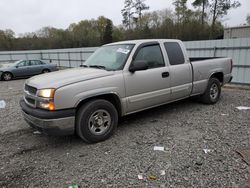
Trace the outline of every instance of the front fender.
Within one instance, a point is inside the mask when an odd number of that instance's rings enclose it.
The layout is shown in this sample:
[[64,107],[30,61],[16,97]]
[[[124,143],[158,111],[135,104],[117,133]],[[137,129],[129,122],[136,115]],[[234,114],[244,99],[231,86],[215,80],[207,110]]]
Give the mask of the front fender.
[[77,92],[76,89],[73,88],[69,90],[70,89],[64,89],[64,87],[57,90],[56,90],[54,99],[55,103],[55,106],[56,110],[71,108],[75,108],[83,101],[89,98],[97,97],[97,96],[109,94],[114,94],[119,97],[120,102],[122,97],[118,92],[118,88],[115,87],[99,88],[94,89],[80,92]]
[[103,95],[111,94],[115,94],[120,100],[121,98],[117,92],[115,92],[116,87],[108,87],[110,88],[105,88],[95,89],[93,90],[80,93],[75,97],[79,99],[75,104],[74,107],[76,107],[83,101],[89,98],[97,97]]

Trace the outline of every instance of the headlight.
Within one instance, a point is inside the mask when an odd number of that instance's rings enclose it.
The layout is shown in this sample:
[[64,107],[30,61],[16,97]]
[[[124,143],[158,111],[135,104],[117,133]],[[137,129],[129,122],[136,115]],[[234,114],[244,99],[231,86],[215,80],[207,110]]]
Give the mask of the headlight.
[[53,111],[54,109],[55,111],[55,106],[53,100],[55,92],[55,89],[41,89],[39,90],[38,90],[37,94],[40,98],[41,97],[46,99],[39,100],[37,104],[38,107],[44,109]]
[[53,111],[54,109],[55,111],[55,106],[53,101],[41,101],[43,102],[40,101],[36,104],[38,104],[38,107],[44,109]]
[[55,89],[40,89],[42,90],[38,90],[38,94],[36,94],[40,97],[49,98],[53,98],[54,97]]

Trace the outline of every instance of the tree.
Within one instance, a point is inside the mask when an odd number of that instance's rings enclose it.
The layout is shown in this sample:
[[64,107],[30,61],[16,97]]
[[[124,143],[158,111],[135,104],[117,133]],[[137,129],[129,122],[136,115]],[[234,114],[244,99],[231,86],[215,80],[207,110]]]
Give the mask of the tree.
[[113,33],[112,35],[113,41],[121,41],[126,39],[126,37],[124,33],[125,33],[125,28],[121,25],[117,26],[114,26],[113,29]]
[[187,7],[186,2],[187,4],[187,0],[174,0],[173,5],[174,3],[175,9],[175,10],[177,18],[177,22],[179,23],[183,22],[184,19],[186,16],[185,17],[186,13],[187,9],[188,11]]
[[225,0],[212,0],[210,6],[210,11],[212,14],[212,26],[211,30],[212,32],[214,31],[214,27],[217,20],[217,19],[226,15],[227,15],[229,9],[230,10],[232,8],[236,8],[240,6],[241,5],[239,1]]
[[142,13],[142,11],[147,10],[149,9],[149,5],[148,7],[145,3],[144,4],[145,0],[135,0],[134,5],[136,11],[134,12],[138,15],[139,23],[139,27],[141,27]]
[[0,50],[10,50],[12,49],[14,45],[13,45],[15,33],[12,30],[8,29],[4,31],[2,30],[0,30]]
[[7,37],[13,39],[15,36],[15,32],[10,29],[6,29],[4,32],[6,36]]
[[97,20],[97,27],[99,32],[100,38],[100,42],[103,43],[104,39],[104,35],[106,28],[107,24],[107,20],[109,20],[103,16],[99,16]]
[[[208,0],[208,4],[205,8],[210,10],[213,1],[216,15],[217,16],[213,25],[208,22],[205,14],[203,18],[203,24],[201,21],[201,11],[192,10],[187,8],[187,0],[174,0],[175,7],[175,11],[168,9],[164,9],[159,11],[149,12],[143,12],[143,8],[138,8],[136,11],[136,0],[125,0],[131,3],[128,7],[129,15],[128,21],[129,26],[122,25],[118,26],[114,26],[111,20],[103,16],[98,17],[98,19],[84,20],[77,23],[71,23],[67,29],[59,29],[51,27],[44,27],[35,32],[26,33],[17,37],[13,31],[9,30],[0,30],[0,50],[25,50],[42,49],[65,48],[71,48],[97,46],[115,41],[145,38],[177,38],[183,40],[206,40],[210,38],[217,38],[223,34],[223,26],[221,23],[219,18],[225,15],[221,10],[219,13],[219,8],[220,2],[227,0]],[[191,0],[196,3],[195,6],[202,7],[198,4],[203,2],[203,0]],[[231,5],[229,6],[236,7],[236,5]],[[250,14],[247,19],[250,20]],[[204,13],[208,11],[207,9]]]
[[50,33],[51,27],[44,27],[42,28],[36,32],[36,33],[38,37],[42,37],[46,38],[50,37]]
[[72,31],[71,33],[74,46],[75,47],[80,47],[93,46],[97,46],[101,45],[100,32],[99,27],[98,29],[98,24],[97,20],[91,19],[93,20],[83,20],[81,21],[72,28],[71,27]]
[[113,40],[112,33],[113,35],[113,24],[111,20],[110,19],[106,19],[106,23],[105,30],[103,38],[103,44],[111,43]]
[[250,14],[248,14],[246,18],[246,21],[249,26],[250,24]]
[[209,4],[208,0],[196,0],[191,4],[195,7],[202,7],[201,16],[201,23],[203,26],[205,17],[206,16],[205,9],[208,5]]
[[123,21],[122,21],[126,28],[131,29],[131,20],[134,14],[133,10],[134,6],[133,0],[125,0],[124,4],[124,8],[121,11],[123,17]]

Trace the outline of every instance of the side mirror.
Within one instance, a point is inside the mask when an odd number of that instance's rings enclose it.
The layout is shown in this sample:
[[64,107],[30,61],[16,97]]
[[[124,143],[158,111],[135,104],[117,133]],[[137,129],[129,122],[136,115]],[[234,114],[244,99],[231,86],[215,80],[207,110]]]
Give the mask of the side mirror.
[[143,70],[147,70],[148,68],[148,63],[147,65],[146,61],[142,60],[137,60],[139,61],[133,61],[130,66],[129,71],[133,73],[137,71]]

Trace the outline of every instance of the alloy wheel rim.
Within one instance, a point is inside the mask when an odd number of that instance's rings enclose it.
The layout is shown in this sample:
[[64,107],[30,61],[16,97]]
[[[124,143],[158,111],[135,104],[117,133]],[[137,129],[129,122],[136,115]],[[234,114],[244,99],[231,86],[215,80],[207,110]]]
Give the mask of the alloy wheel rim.
[[91,114],[91,115],[88,122],[88,127],[91,133],[95,135],[102,135],[106,133],[110,127],[111,125],[111,115],[106,110],[102,109],[98,110],[97,110]]
[[11,79],[11,75],[9,73],[5,73],[4,76],[5,81],[6,80],[10,80]]
[[218,94],[218,88],[217,84],[214,83],[214,85],[213,83],[210,89],[210,95],[211,99],[215,100],[217,98]]

